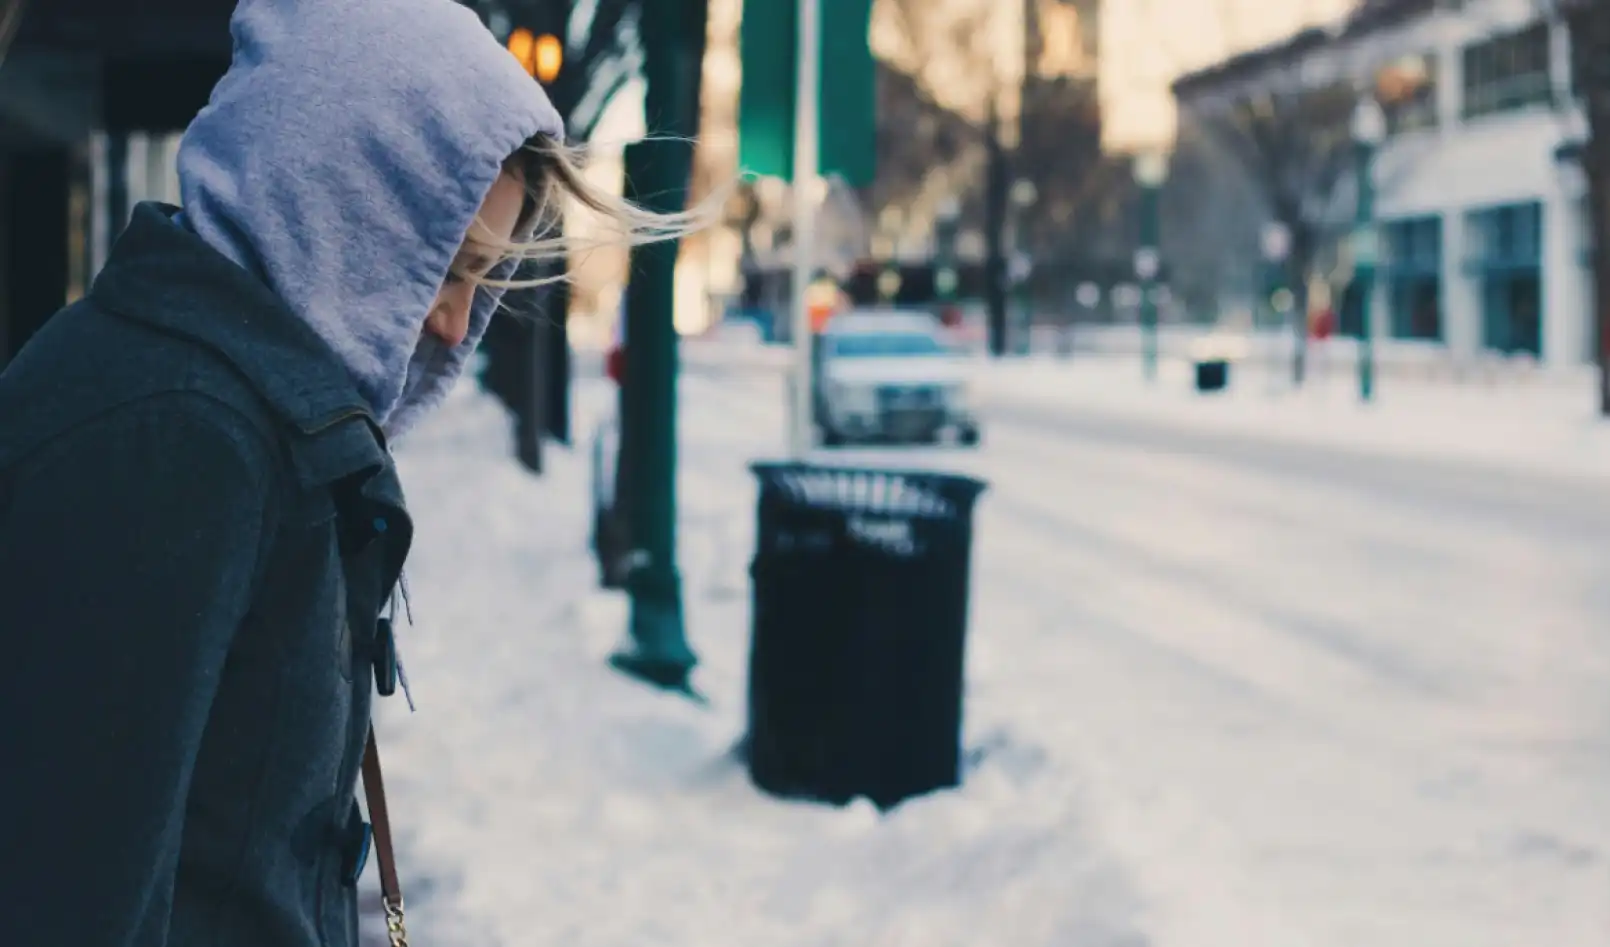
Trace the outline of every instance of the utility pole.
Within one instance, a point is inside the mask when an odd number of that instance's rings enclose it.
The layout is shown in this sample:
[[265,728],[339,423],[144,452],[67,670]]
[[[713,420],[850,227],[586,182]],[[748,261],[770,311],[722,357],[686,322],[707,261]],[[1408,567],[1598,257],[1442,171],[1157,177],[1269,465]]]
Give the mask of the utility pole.
[[813,365],[814,338],[806,295],[816,274],[816,205],[823,177],[830,174],[852,188],[869,185],[875,175],[876,140],[875,95],[877,68],[867,41],[873,0],[745,0],[740,38],[743,81],[739,104],[740,166],[749,173],[781,178],[791,184],[793,201],[790,339],[794,346],[788,385],[788,453],[802,459],[814,444]]
[[820,103],[821,18],[819,0],[798,0],[796,71],[797,88],[795,101],[793,138],[792,225],[793,254],[791,287],[791,338],[793,343],[790,452],[794,460],[804,460],[814,445],[814,349],[816,342],[808,306],[808,294],[814,277],[816,243],[815,202],[820,170],[818,138]]
[[[626,336],[621,451],[633,461],[624,472],[632,551],[626,584],[630,599],[630,647],[612,656],[610,664],[629,675],[664,689],[691,693],[689,676],[697,660],[686,640],[681,578],[676,558],[676,459],[678,342],[674,321],[674,284],[679,241],[664,241],[633,249],[626,303]],[[650,137],[626,148],[627,196],[647,209],[672,213],[685,208],[693,169],[693,139],[698,134],[700,89],[707,20],[707,0],[644,0],[641,24],[644,45],[645,109]]]

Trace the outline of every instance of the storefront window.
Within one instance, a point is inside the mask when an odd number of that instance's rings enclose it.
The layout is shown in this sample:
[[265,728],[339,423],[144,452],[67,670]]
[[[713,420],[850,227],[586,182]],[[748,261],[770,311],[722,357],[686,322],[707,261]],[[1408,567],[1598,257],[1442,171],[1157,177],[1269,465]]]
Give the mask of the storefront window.
[[1385,275],[1392,335],[1396,338],[1438,341],[1443,339],[1442,316],[1442,219],[1435,216],[1387,222],[1383,226],[1384,245],[1387,254]]
[[1466,215],[1470,252],[1466,260],[1466,271],[1477,281],[1483,319],[1483,340],[1486,347],[1499,352],[1541,354],[1542,328],[1542,206],[1537,201],[1483,209]]

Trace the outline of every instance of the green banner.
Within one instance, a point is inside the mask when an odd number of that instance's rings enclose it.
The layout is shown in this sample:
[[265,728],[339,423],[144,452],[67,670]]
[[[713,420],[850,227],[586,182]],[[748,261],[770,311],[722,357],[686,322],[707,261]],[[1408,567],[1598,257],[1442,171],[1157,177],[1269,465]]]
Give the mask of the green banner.
[[[867,42],[873,0],[820,0],[822,67],[820,71],[819,169],[822,174],[842,176],[852,187],[870,185],[876,172],[876,64]],[[740,166],[744,172],[793,180],[794,111],[796,98],[798,0],[745,0],[740,36],[743,75],[739,110]]]

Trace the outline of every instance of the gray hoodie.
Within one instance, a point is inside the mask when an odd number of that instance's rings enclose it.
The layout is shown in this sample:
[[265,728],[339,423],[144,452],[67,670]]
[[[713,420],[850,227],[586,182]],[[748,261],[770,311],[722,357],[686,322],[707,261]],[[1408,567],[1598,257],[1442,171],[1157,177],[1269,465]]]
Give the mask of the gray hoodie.
[[185,222],[201,239],[258,276],[337,353],[387,434],[399,437],[444,396],[481,340],[497,303],[495,292],[480,292],[466,340],[452,349],[422,332],[431,302],[503,161],[538,132],[563,137],[563,123],[541,88],[469,10],[450,0],[241,0],[232,22],[234,56],[231,68],[182,139],[178,167]]

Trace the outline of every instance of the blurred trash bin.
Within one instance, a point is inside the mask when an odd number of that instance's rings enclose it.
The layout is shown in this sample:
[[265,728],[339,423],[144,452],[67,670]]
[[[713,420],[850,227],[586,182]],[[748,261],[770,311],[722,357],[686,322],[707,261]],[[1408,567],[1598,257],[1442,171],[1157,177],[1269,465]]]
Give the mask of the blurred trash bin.
[[885,811],[910,797],[960,784],[964,657],[969,595],[973,507],[986,484],[972,478],[934,473],[819,467],[795,463],[759,463],[751,467],[759,481],[757,540],[752,566],[752,625],[747,728],[743,746],[753,784],[770,794],[842,805],[863,796]]
[[1222,391],[1228,386],[1229,362],[1225,359],[1200,359],[1194,363],[1196,391],[1204,393]]
[[1194,370],[1194,387],[1199,394],[1223,391],[1229,384],[1230,366],[1233,361],[1246,356],[1248,344],[1246,340],[1224,332],[1216,332],[1193,342],[1191,349],[1191,360]]

